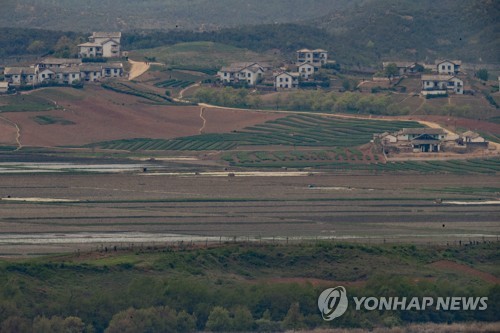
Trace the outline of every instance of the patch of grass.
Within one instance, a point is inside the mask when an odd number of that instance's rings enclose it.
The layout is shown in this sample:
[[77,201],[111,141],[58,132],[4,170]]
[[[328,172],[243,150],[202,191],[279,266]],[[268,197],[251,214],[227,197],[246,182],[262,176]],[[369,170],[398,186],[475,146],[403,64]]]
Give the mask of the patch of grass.
[[67,125],[72,125],[76,124],[72,121],[65,119],[61,117],[45,115],[41,116],[36,116],[32,118],[34,121],[41,125],[50,125],[54,124]]
[[198,71],[213,75],[215,69],[233,62],[264,60],[273,60],[273,57],[268,56],[263,59],[262,55],[245,49],[218,43],[201,41],[199,42],[194,42],[180,43],[170,46],[150,49],[131,51],[130,56],[134,58],[154,57],[158,61],[165,63],[171,68],[180,69],[184,69]]
[[33,95],[13,95],[11,96],[6,96],[0,97],[0,112],[24,112],[43,111],[47,111],[57,109],[54,103],[44,98]]

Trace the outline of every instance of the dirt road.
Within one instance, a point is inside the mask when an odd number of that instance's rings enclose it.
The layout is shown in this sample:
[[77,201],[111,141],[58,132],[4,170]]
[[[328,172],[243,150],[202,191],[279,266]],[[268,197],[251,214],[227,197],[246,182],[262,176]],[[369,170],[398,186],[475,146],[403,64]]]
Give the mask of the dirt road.
[[138,77],[146,72],[150,67],[149,63],[144,62],[140,62],[134,61],[129,59],[129,63],[131,64],[131,67],[129,75],[129,80],[132,80]]

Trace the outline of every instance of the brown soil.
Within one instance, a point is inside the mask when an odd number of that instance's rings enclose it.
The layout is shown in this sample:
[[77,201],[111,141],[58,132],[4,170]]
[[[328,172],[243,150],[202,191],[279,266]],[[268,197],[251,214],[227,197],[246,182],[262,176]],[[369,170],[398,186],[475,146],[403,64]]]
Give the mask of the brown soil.
[[500,283],[500,279],[493,275],[489,273],[478,270],[468,266],[451,261],[443,260],[432,263],[431,266],[441,269],[453,271],[463,273],[468,275],[477,277],[487,282],[498,284]]
[[[203,125],[203,121],[200,117],[200,108],[196,106],[167,106],[151,105],[137,97],[117,93],[94,86],[88,85],[81,94],[81,98],[67,98],[63,93],[57,100],[57,104],[65,109],[42,112],[18,112],[2,113],[3,117],[19,125],[21,129],[21,143],[25,146],[43,146],[82,145],[94,142],[132,138],[143,138],[166,139],[199,134],[199,130]],[[218,133],[229,132],[259,123],[286,116],[282,115],[259,113],[248,111],[224,110],[211,108],[204,111],[204,116],[207,120],[203,133]],[[6,121],[0,121],[0,144],[15,144],[15,128]],[[53,124],[47,125],[41,125],[32,120],[36,116],[41,114],[66,119],[76,124],[70,125]]]

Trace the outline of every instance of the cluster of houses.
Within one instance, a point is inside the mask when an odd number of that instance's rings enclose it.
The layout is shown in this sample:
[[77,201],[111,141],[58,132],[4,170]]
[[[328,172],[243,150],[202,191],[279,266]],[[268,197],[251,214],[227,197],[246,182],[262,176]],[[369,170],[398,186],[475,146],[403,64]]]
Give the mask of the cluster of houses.
[[297,59],[296,64],[291,71],[282,68],[275,70],[271,64],[259,62],[250,62],[234,63],[228,66],[221,68],[217,75],[220,81],[226,84],[243,84],[249,86],[255,86],[262,82],[272,83],[275,89],[293,89],[298,88],[300,80],[308,80],[312,78],[317,71],[328,62],[328,51],[320,49],[313,50],[305,49],[301,49],[296,52]]
[[480,147],[484,148],[488,148],[488,142],[478,134],[469,130],[461,135],[449,133],[440,128],[406,128],[397,132],[391,133],[386,132],[381,134],[374,135],[374,139],[380,141],[385,153],[405,153],[432,152],[436,153],[441,151],[456,152],[464,152],[468,149],[472,149]]
[[81,58],[92,58],[96,59],[103,58],[114,58],[122,56],[120,47],[121,37],[121,32],[95,32],[89,38],[89,43],[79,44],[79,58],[46,58],[34,64],[27,66],[5,67],[4,72],[4,81],[0,85],[0,92],[7,92],[10,86],[18,87],[23,86],[36,86],[53,83],[64,85],[68,85],[86,82],[96,82],[108,78],[116,78],[124,76],[123,64],[120,62],[109,62],[105,61],[95,62],[83,62]]
[[422,65],[415,62],[384,62],[383,66],[385,70],[390,64],[395,64],[398,70],[399,76],[421,74],[424,70],[433,73],[431,74],[422,74],[421,79],[422,95],[427,96],[435,96],[446,95],[450,93],[457,94],[464,94],[464,82],[461,76],[461,61],[457,60],[436,60],[434,64],[430,65],[426,64]]

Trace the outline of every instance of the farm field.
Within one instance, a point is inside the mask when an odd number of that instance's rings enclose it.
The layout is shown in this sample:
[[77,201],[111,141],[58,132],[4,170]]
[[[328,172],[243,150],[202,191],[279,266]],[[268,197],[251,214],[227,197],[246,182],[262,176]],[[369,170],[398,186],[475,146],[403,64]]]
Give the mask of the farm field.
[[1,183],[0,252],[4,255],[35,254],[66,251],[135,242],[163,244],[175,241],[231,239],[251,239],[320,238],[366,242],[426,242],[441,244],[496,239],[500,234],[500,202],[496,201],[500,187],[496,175],[477,175],[470,177],[448,174],[403,174],[355,175],[323,172],[283,173],[241,173],[235,170],[234,177],[228,177],[228,172],[211,173],[177,172],[173,170],[166,172],[107,174],[3,174]]
[[[413,127],[423,127],[419,123],[408,121],[384,121],[343,119],[304,115],[292,115],[274,120],[261,124],[246,127],[236,132],[224,134],[205,134],[166,141],[142,139],[123,141],[97,143],[90,146],[108,149],[141,150],[225,150],[237,147],[248,146],[285,146],[294,147],[298,146],[307,147],[351,147],[366,144],[372,139],[374,133],[381,133],[387,131],[395,131],[399,129]],[[204,113],[208,116],[212,110]]]
[[[155,93],[149,93],[148,98],[114,92],[97,86],[89,85],[80,90],[69,88],[49,88],[36,91],[26,95],[0,97],[0,104],[6,109],[0,113],[0,145],[16,146],[16,123],[20,129],[20,141],[23,146],[43,147],[76,146],[103,141],[145,137],[155,139],[167,139],[198,134],[203,125],[203,120],[200,116],[200,108],[195,106],[184,106],[162,105],[169,102]],[[214,109],[208,117],[209,121],[204,128],[204,133],[223,133],[282,117],[284,116],[243,111],[234,111],[226,112]],[[136,87],[133,83],[118,83],[114,85]],[[23,106],[26,99],[32,103]]]

